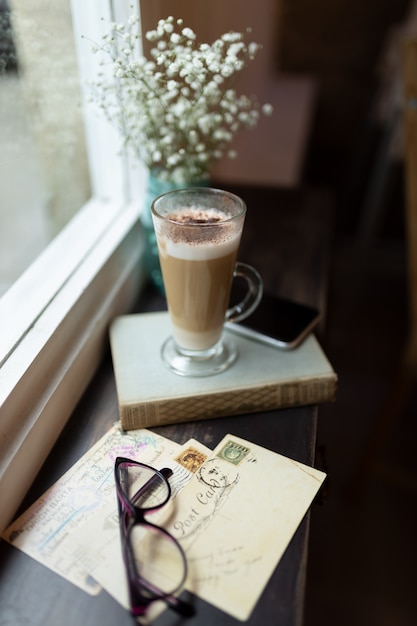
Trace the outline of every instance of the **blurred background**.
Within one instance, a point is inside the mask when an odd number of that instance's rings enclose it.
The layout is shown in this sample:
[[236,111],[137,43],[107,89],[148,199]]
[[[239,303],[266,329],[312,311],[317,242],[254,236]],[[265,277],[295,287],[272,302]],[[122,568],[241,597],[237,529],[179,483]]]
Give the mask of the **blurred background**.
[[406,36],[417,33],[416,3],[368,0],[348,2],[292,0],[284,3],[281,28],[281,64],[289,72],[309,71],[318,79],[319,88],[303,177],[304,183],[331,189],[334,194],[335,212],[334,246],[332,250],[326,330],[322,341],[340,379],[336,403],[320,407],[317,464],[328,470],[329,478],[323,501],[312,508],[305,614],[305,626],[395,626],[411,626],[415,621],[417,603],[415,591],[417,475],[415,463],[417,438],[416,399],[413,381],[398,391],[404,403],[380,431],[407,343],[410,318],[410,302],[405,217],[403,41]]

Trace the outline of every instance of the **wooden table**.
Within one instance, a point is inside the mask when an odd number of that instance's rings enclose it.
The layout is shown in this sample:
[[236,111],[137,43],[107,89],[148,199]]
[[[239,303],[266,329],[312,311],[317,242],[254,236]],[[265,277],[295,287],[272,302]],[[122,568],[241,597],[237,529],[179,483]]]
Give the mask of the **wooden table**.
[[[331,231],[331,204],[327,195],[308,192],[292,193],[268,192],[251,195],[250,190],[236,189],[247,200],[250,207],[240,258],[256,265],[261,272],[269,289],[322,307],[325,296],[325,280]],[[132,623],[130,615],[105,592],[91,597],[2,540],[0,544],[0,626],[76,626],[93,624],[103,626],[126,626]],[[317,407],[311,406],[168,426],[155,429],[159,433],[180,443],[193,437],[213,448],[228,432],[305,463],[313,465],[317,424]],[[110,352],[101,367],[41,470],[21,508],[25,509],[82,456],[110,427],[118,418],[117,401]],[[308,535],[308,516],[306,516],[273,574],[248,622],[252,626],[296,626],[302,623]],[[232,625],[240,622],[196,597],[196,616],[184,620],[168,610],[155,622],[156,626],[187,624],[191,626]],[[155,310],[164,306],[163,300],[148,290],[138,303],[138,311]],[[258,207],[251,206],[251,199],[260,203]]]

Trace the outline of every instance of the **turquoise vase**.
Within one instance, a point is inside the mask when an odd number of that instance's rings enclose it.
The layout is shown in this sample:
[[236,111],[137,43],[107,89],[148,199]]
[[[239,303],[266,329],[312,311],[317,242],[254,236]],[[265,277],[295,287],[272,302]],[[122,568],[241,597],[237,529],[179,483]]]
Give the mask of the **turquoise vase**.
[[145,249],[144,260],[146,269],[151,282],[161,294],[164,294],[164,289],[158,253],[156,238],[153,225],[151,210],[152,203],[156,197],[171,190],[195,187],[209,187],[209,179],[202,179],[195,181],[190,181],[177,183],[167,180],[162,180],[152,173],[149,176],[144,208],[141,219],[145,234]]

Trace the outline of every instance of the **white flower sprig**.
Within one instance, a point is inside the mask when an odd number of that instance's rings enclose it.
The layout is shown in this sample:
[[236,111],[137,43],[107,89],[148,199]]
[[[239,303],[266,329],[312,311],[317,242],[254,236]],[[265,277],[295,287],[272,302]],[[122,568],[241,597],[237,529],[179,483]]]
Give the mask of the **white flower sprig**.
[[146,33],[146,37],[153,45],[150,60],[138,54],[136,49],[138,34],[139,19],[132,15],[126,25],[113,23],[100,44],[94,47],[95,52],[103,53],[103,61],[111,61],[116,82],[110,81],[101,75],[91,85],[93,98],[101,107],[109,121],[117,125],[126,143],[147,166],[161,177],[178,182],[198,179],[206,176],[214,162],[226,154],[233,159],[235,153],[229,149],[231,141],[241,128],[252,128],[256,126],[261,112],[267,115],[272,112],[271,104],[260,106],[254,97],[238,96],[232,86],[232,80],[254,57],[260,46],[255,43],[245,44],[243,34],[235,32],[226,33],[210,45],[205,43],[198,45],[194,31],[184,26],[182,20],[171,17],[159,21],[156,29]]

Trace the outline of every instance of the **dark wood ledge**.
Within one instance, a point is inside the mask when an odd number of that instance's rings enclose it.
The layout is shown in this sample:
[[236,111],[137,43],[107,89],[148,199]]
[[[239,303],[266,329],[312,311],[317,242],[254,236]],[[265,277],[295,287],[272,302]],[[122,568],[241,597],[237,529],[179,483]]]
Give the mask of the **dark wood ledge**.
[[[248,204],[248,215],[239,258],[252,264],[262,273],[267,290],[319,307],[324,311],[331,236],[332,206],[328,193],[313,190],[287,191],[228,188],[242,196]],[[129,626],[132,622],[130,615],[105,592],[96,597],[89,596],[2,540],[0,546],[0,626],[23,624],[27,626],[77,626],[81,623],[105,626]],[[192,436],[210,447],[215,446],[225,434],[232,433],[310,465],[314,464],[314,457],[317,420],[317,407],[308,406],[297,408],[161,427],[155,430],[181,444]],[[118,418],[117,400],[110,351],[54,447],[22,505],[22,511],[38,497],[85,453],[109,428]],[[308,516],[306,516],[273,574],[247,625],[262,626],[299,626],[302,622],[308,534]],[[168,610],[154,623],[159,626],[218,624],[222,626],[240,623],[201,600],[195,598],[196,616],[190,619],[181,619]],[[137,311],[164,309],[164,300],[148,288],[138,303]],[[275,477],[265,476],[266,481]]]

